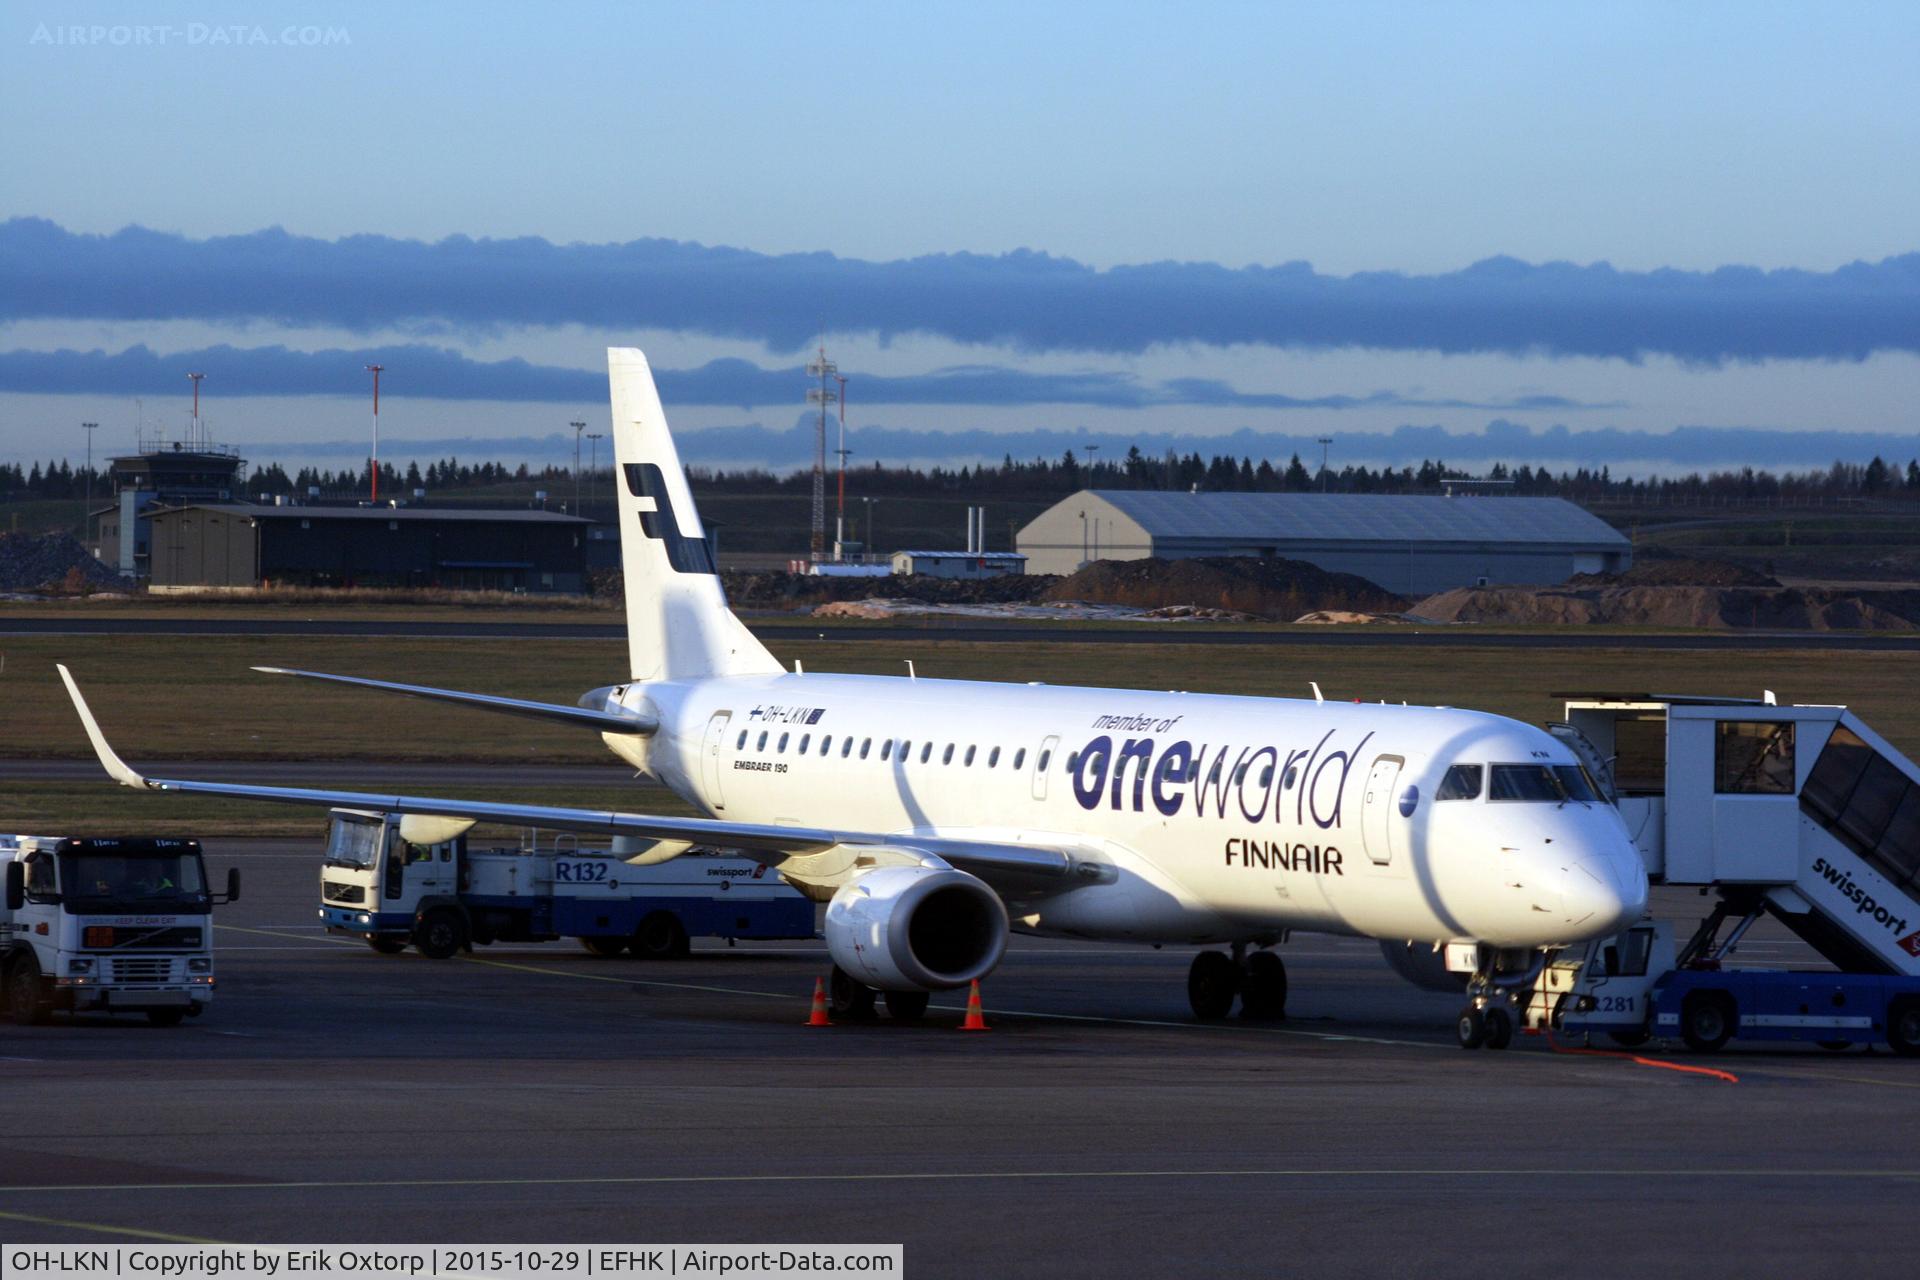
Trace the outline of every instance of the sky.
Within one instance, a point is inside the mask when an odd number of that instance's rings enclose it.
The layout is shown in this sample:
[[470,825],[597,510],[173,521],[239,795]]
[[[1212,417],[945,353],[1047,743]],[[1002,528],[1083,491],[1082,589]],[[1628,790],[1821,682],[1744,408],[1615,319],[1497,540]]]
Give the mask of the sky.
[[943,462],[1086,446],[1315,453],[1328,435],[1335,462],[1545,462],[1665,471],[1729,465],[1819,466],[1841,455],[1920,452],[1920,8],[1893,4],[1414,5],[588,4],[557,6],[10,2],[0,8],[0,115],[9,149],[0,189],[0,462],[83,454],[82,420],[101,422],[104,453],[185,424],[188,370],[204,371],[207,422],[257,461],[346,463],[365,454],[369,362],[383,363],[382,456],[570,459],[575,419],[605,426],[604,347],[646,348],[690,461],[795,466],[807,459],[802,365],[822,339],[848,379],[850,443],[864,459]]

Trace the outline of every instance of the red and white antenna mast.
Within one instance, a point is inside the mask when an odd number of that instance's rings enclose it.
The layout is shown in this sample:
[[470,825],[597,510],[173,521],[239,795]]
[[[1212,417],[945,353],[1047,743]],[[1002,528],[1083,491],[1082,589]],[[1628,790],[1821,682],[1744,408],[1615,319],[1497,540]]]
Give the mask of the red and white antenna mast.
[[835,534],[835,561],[842,558],[841,547],[845,541],[844,530],[846,475],[846,461],[850,452],[845,443],[845,411],[846,407],[845,388],[849,378],[836,374],[835,379],[838,385],[839,446],[836,452],[839,460]]
[[379,377],[385,366],[378,364],[371,364],[363,367],[373,375],[372,394],[372,452],[370,458],[370,497],[373,502],[378,503],[378,413]]

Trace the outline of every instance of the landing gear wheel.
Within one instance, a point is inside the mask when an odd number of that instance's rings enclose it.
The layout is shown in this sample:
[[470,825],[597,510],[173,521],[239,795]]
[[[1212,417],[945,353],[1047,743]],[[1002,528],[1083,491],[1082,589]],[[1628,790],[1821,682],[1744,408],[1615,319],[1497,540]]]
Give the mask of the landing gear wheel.
[[1190,969],[1188,987],[1190,1005],[1195,1016],[1204,1022],[1225,1019],[1230,1013],[1242,979],[1240,969],[1226,953],[1218,951],[1204,951],[1196,956]]
[[393,955],[402,953],[408,944],[405,939],[377,937],[367,939],[368,946],[378,953],[385,955]]
[[466,928],[460,916],[450,908],[436,908],[426,913],[415,931],[414,944],[424,956],[435,959],[452,958],[466,943]]
[[1887,1041],[1894,1052],[1903,1056],[1920,1056],[1920,1000],[1909,999],[1898,1000],[1890,1006],[1887,1019]]
[[1272,951],[1258,951],[1247,957],[1240,995],[1242,1017],[1252,1020],[1276,1021],[1284,1019],[1288,985],[1286,971],[1281,957]]
[[643,918],[639,923],[629,944],[634,956],[645,959],[662,960],[685,957],[690,951],[689,941],[685,930],[676,916],[667,911],[656,911]]
[[1514,1033],[1514,1021],[1508,1009],[1498,1004],[1489,1006],[1481,1013],[1485,1031],[1485,1047],[1490,1050],[1503,1050],[1511,1044]]
[[890,1019],[899,1022],[908,1023],[920,1021],[929,1006],[931,993],[924,991],[886,991],[883,997]]
[[1725,992],[1694,992],[1684,1000],[1681,1016],[1681,1030],[1683,1041],[1695,1052],[1707,1053],[1719,1051],[1733,1035],[1737,1015],[1732,1000]]
[[1461,1048],[1470,1050],[1480,1048],[1486,1042],[1488,1030],[1485,1018],[1480,1008],[1470,1005],[1461,1011],[1456,1024],[1456,1031],[1458,1042]]
[[844,1021],[864,1021],[874,1019],[877,993],[874,989],[858,982],[836,964],[831,973],[828,984],[829,1013],[833,1018]]
[[29,958],[22,958],[14,963],[6,974],[6,995],[12,1021],[18,1025],[43,1025],[51,1019],[51,999],[45,988],[37,964]]
[[588,953],[599,958],[611,958],[619,955],[628,946],[628,940],[623,938],[593,937],[581,937],[579,941]]
[[149,1023],[157,1027],[176,1027],[187,1017],[188,1009],[177,1007],[165,1007],[146,1009],[146,1017]]

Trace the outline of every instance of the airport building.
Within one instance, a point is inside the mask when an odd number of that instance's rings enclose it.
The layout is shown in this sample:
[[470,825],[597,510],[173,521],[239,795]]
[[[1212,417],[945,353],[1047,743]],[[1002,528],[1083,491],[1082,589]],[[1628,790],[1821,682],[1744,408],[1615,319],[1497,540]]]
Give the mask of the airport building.
[[963,579],[985,578],[1024,573],[1026,556],[1016,553],[999,553],[955,551],[900,550],[891,555],[891,570],[893,574]]
[[439,587],[451,589],[573,593],[585,591],[589,520],[542,510],[466,510],[411,507],[336,507],[209,502],[152,508],[145,517],[150,526],[150,590],[183,591],[275,585],[339,587]]
[[1557,583],[1581,572],[1618,572],[1631,566],[1632,548],[1627,538],[1579,506],[1560,498],[1154,491],[1150,490],[1083,490],[1055,504],[1020,530],[1015,541],[1032,574],[1067,574],[1094,560],[1228,556],[1278,557],[1306,561],[1327,570],[1355,574],[1402,595],[1423,595],[1460,586]]

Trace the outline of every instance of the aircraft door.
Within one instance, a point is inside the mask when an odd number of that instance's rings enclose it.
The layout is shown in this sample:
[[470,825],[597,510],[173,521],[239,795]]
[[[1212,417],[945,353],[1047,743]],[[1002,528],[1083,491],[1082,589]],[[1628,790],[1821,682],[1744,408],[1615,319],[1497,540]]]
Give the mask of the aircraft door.
[[713,713],[706,730],[703,749],[703,773],[706,795],[716,812],[725,810],[723,787],[723,758],[725,737],[730,723],[731,711],[727,710]]
[[1362,808],[1363,814],[1362,835],[1367,854],[1375,865],[1386,866],[1391,864],[1393,852],[1391,819],[1395,802],[1395,788],[1403,762],[1400,757],[1382,756],[1373,762],[1366,781]]
[[1054,756],[1057,751],[1060,740],[1058,734],[1045,738],[1035,758],[1032,785],[1032,797],[1038,801],[1043,801],[1047,798],[1048,782],[1048,773]]

